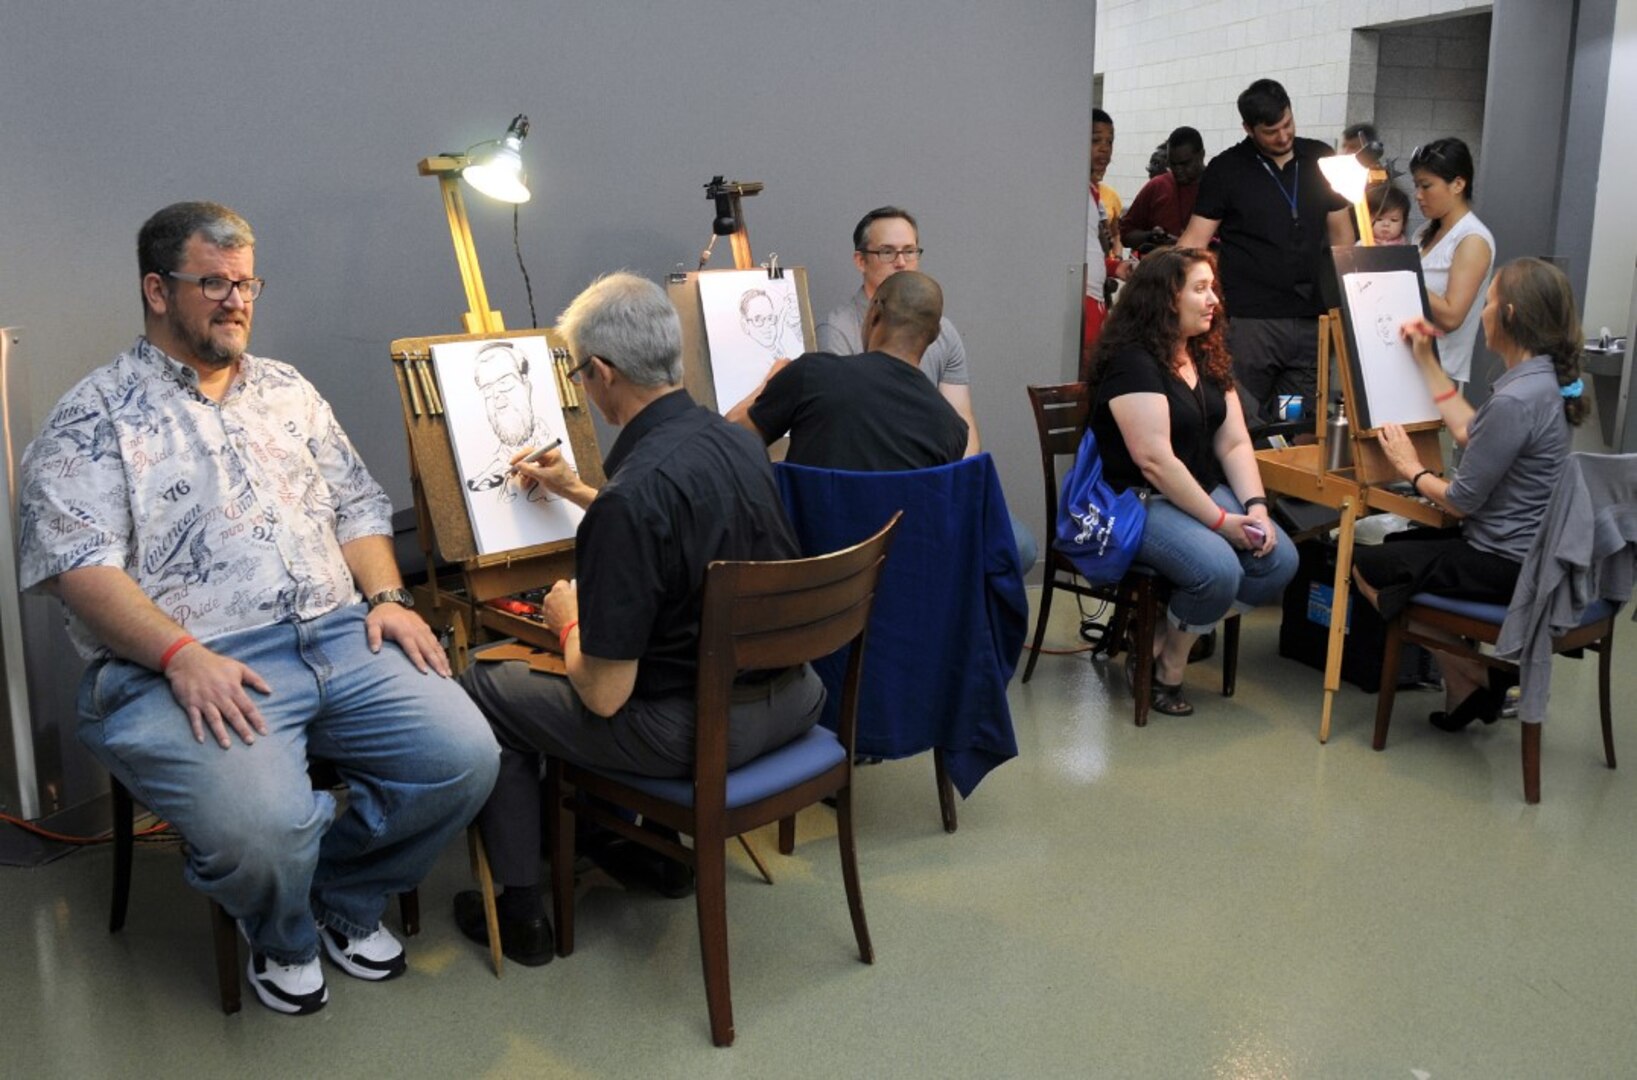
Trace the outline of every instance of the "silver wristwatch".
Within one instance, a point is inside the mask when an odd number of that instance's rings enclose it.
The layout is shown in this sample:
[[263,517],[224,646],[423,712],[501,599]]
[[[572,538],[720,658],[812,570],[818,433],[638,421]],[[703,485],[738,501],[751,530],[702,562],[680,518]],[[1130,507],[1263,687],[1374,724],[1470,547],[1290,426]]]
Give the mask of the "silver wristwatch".
[[366,599],[371,610],[384,603],[396,603],[406,608],[414,608],[414,600],[410,591],[401,587],[379,591]]

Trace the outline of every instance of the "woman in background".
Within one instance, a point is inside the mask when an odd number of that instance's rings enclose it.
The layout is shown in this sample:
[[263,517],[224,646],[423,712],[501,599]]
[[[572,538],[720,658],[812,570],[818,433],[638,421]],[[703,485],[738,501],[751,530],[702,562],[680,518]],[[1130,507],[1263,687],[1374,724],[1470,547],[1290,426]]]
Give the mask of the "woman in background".
[[1471,209],[1474,179],[1473,158],[1466,144],[1458,138],[1444,138],[1416,148],[1409,163],[1418,207],[1428,220],[1417,235],[1432,323],[1444,336],[1439,345],[1444,372],[1462,388],[1469,381],[1472,355],[1477,336],[1481,301],[1493,268],[1495,244],[1492,234]]

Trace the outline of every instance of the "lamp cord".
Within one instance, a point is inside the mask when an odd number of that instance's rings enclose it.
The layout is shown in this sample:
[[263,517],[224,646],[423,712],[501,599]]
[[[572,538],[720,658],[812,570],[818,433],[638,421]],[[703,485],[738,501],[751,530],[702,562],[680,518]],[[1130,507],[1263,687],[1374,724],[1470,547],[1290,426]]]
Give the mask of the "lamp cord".
[[538,323],[532,291],[532,283],[521,253],[519,234],[519,204],[513,204],[513,219],[514,249],[518,263],[525,285],[531,317],[531,328],[538,328]]

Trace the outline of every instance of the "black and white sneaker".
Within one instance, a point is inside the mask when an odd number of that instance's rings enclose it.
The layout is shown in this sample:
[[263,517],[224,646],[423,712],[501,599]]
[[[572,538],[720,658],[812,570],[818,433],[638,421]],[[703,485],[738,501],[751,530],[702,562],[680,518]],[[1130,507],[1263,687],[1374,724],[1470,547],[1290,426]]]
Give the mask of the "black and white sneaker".
[[306,1015],[322,1009],[329,998],[318,957],[301,964],[284,965],[270,959],[261,953],[253,951],[247,970],[250,983],[260,1001],[269,1008],[285,1014]]
[[339,930],[326,926],[320,927],[320,936],[326,952],[335,964],[354,977],[370,981],[382,981],[399,976],[407,969],[403,946],[382,923],[373,932],[361,938],[349,938]]

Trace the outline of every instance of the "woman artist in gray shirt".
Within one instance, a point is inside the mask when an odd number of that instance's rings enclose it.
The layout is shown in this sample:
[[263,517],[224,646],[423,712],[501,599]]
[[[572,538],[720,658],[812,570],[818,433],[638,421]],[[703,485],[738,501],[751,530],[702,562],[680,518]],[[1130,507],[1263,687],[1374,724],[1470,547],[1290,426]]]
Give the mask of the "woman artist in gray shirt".
[[[1422,466],[1403,427],[1391,423],[1381,429],[1381,446],[1395,468],[1424,497],[1461,522],[1456,530],[1414,530],[1389,538],[1389,543],[1355,550],[1354,579],[1361,593],[1389,620],[1401,614],[1413,594],[1424,592],[1486,603],[1507,604],[1570,448],[1570,427],[1584,418],[1580,364],[1583,341],[1572,287],[1562,272],[1539,259],[1521,258],[1508,263],[1492,278],[1480,317],[1487,346],[1504,359],[1507,371],[1492,386],[1492,396],[1475,412],[1442,368],[1431,344],[1437,331],[1423,319],[1407,323],[1402,330],[1451,435],[1465,450],[1458,469],[1446,478]],[[1491,723],[1498,714],[1502,696],[1491,690],[1484,666],[1440,655],[1447,699],[1446,710],[1432,713],[1428,720],[1445,731],[1458,731],[1477,718]]]

